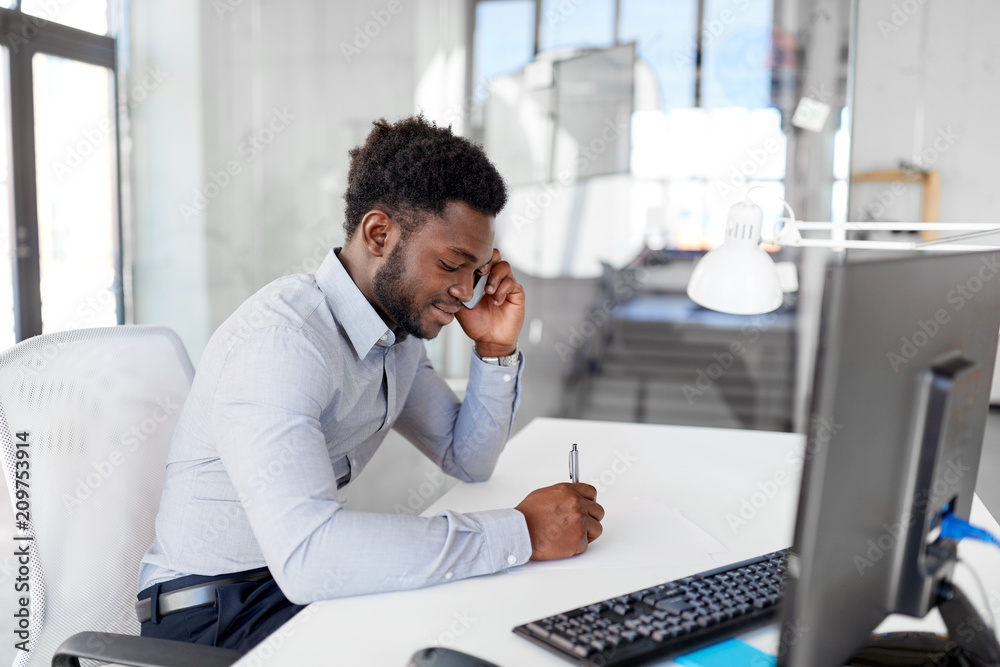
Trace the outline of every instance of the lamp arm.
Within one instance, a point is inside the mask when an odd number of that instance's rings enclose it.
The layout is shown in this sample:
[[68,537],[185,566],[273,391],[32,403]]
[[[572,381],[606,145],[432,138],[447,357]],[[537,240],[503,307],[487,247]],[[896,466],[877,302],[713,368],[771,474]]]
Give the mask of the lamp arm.
[[940,244],[947,243],[985,236],[1000,232],[1000,227],[995,226],[989,229],[983,229],[953,236],[944,239],[940,239],[919,243],[915,246],[919,249]]

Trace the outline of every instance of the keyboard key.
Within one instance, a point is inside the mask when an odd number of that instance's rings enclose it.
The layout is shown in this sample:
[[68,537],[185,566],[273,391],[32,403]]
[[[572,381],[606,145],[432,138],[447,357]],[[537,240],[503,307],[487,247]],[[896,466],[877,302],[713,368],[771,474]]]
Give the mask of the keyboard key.
[[575,652],[577,645],[568,639],[556,634],[551,634],[548,639],[552,644],[564,650],[571,652]]
[[673,615],[679,615],[694,608],[690,602],[676,598],[670,598],[657,602],[655,606],[657,609]]
[[550,634],[549,631],[542,627],[537,623],[530,623],[525,627],[535,635],[544,638],[548,638]]

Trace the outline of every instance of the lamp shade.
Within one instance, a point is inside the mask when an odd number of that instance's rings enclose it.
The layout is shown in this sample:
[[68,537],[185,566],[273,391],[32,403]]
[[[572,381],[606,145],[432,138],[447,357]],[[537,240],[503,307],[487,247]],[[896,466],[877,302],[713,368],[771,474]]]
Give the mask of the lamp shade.
[[776,309],[783,303],[783,295],[777,270],[773,260],[760,246],[762,217],[762,210],[748,199],[731,207],[728,218],[724,243],[706,254],[695,267],[687,288],[687,294],[693,301],[706,308],[727,313],[748,315],[766,313]]

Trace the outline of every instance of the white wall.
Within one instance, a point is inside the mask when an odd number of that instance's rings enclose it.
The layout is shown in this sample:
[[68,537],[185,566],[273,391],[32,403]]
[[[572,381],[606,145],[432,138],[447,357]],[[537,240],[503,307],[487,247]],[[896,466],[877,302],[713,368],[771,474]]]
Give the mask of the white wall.
[[[128,80],[125,91],[129,94],[130,182],[131,227],[126,230],[127,253],[134,257],[132,285],[135,323],[163,324],[172,327],[182,338],[195,361],[210,335],[205,220],[200,213],[185,222],[178,217],[177,202],[203,181],[204,168],[201,84],[202,61],[198,38],[200,1],[194,0],[172,0],[169,4],[152,0],[134,0],[130,3]],[[142,86],[150,70],[157,72],[162,80],[154,87]]]
[[135,322],[169,325],[179,332],[196,364],[213,330],[246,298],[277,276],[299,271],[312,272],[331,247],[342,244],[343,200],[350,148],[363,140],[374,118],[396,119],[414,111],[416,3],[412,0],[359,0],[331,2],[320,0],[234,0],[158,3],[136,0],[132,20],[132,71],[140,73],[145,62],[160,59],[172,73],[155,98],[134,111],[136,143],[133,161],[135,250]]
[[[996,156],[1000,141],[1000,124],[996,120],[1000,102],[1000,46],[994,34],[1000,22],[1000,4],[990,0],[866,0],[860,2],[852,154],[852,172],[897,167],[900,159],[911,160],[941,173],[941,222],[999,222]],[[919,220],[919,198],[915,187],[897,195],[884,184],[854,184],[851,189],[850,219],[857,220],[864,208],[880,197],[885,204],[885,220]],[[1000,401],[1000,377],[995,375],[992,402]],[[992,235],[981,242],[1000,246],[1000,235]]]
[[[993,37],[1000,20],[1000,4],[989,0],[908,0],[866,0],[860,3],[858,22],[858,59],[855,94],[855,121],[852,146],[852,171],[895,168],[899,159],[920,160],[924,167],[941,171],[941,221],[995,222],[998,199],[995,184],[995,152],[1000,143],[1000,125],[995,121],[1000,103],[1000,45]],[[905,215],[919,215],[915,198],[909,196],[887,207],[886,217],[900,219]],[[852,187],[852,213],[871,198],[873,185]]]

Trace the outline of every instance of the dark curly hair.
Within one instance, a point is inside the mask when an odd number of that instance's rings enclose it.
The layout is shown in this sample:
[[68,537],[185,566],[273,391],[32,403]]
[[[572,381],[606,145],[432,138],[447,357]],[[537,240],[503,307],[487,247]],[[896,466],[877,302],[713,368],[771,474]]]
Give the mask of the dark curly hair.
[[365,215],[374,208],[383,209],[402,225],[404,237],[411,233],[424,213],[442,215],[448,201],[460,201],[484,215],[496,216],[507,202],[507,192],[504,180],[479,145],[452,134],[450,127],[442,128],[420,115],[404,118],[393,124],[381,119],[373,122],[373,128],[363,144],[348,151],[351,160],[348,179],[344,228],[349,239]]

